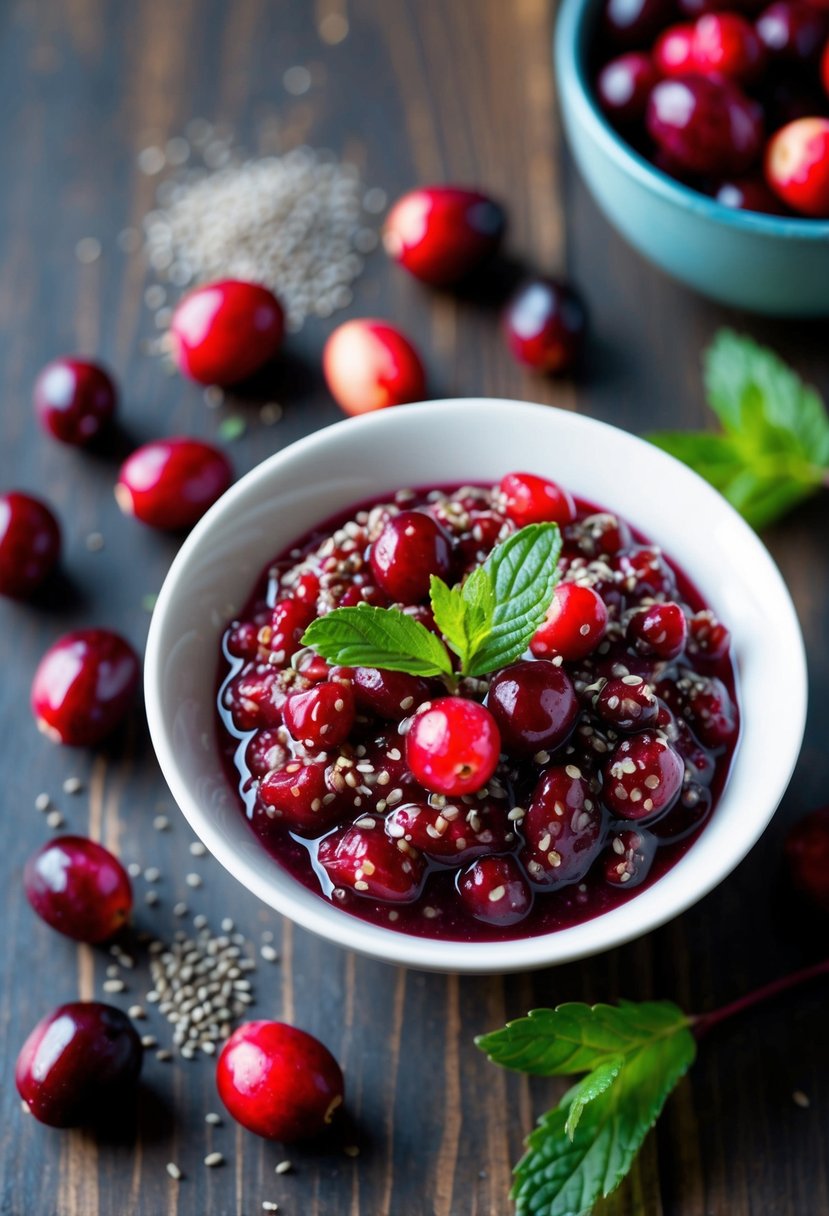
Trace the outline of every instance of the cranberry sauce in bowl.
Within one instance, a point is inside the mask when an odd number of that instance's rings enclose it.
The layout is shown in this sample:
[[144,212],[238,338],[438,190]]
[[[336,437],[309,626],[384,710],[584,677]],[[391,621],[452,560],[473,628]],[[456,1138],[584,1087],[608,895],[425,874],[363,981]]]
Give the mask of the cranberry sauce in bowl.
[[[736,746],[739,725],[728,633],[675,563],[616,515],[573,498],[554,483],[522,473],[506,475],[498,485],[408,490],[353,508],[301,538],[264,570],[245,609],[223,634],[217,728],[226,770],[240,797],[240,809],[267,851],[296,879],[348,913],[401,932],[455,941],[502,940],[548,933],[601,915],[665,876],[702,831],[722,791]],[[563,543],[553,601],[526,654],[483,676],[442,679],[374,668],[333,666],[300,642],[307,627],[336,608],[365,604],[399,608],[438,635],[429,599],[430,575],[457,584],[520,528],[546,520],[559,524]]]

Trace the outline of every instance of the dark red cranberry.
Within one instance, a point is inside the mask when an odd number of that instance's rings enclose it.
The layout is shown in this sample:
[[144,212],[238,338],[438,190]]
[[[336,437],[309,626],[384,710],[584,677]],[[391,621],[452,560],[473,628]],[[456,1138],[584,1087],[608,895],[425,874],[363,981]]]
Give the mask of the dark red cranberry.
[[720,176],[744,172],[758,159],[762,148],[763,130],[762,116],[759,106],[744,95],[737,86],[724,78],[713,78],[690,74],[659,82],[651,93],[647,113],[648,130],[658,147],[681,169],[689,173]]
[[223,1048],[217,1064],[216,1081],[219,1096],[232,1117],[246,1129],[267,1139],[291,1142],[316,1136],[328,1126],[344,1101],[344,1079],[337,1061],[324,1045],[308,1033],[283,1023],[268,1021],[255,1021],[238,1026]]
[[520,528],[533,523],[546,522],[555,522],[562,525],[572,522],[577,515],[574,500],[567,490],[552,481],[533,474],[516,472],[505,475],[499,484],[498,488],[507,516]]
[[506,227],[506,215],[502,207],[486,195],[474,190],[448,186],[418,188],[406,194],[393,205],[384,224],[383,241],[387,253],[414,276],[432,285],[441,286],[455,283],[492,256],[500,243]]
[[227,632],[225,642],[228,653],[234,657],[239,658],[255,659],[259,651],[259,628],[253,621],[235,622]]
[[527,812],[521,824],[526,843],[524,861],[531,879],[545,886],[564,886],[580,881],[587,873],[601,846],[602,836],[602,814],[579,767],[571,765],[551,767],[543,773],[532,794]]
[[215,501],[226,491],[234,478],[228,459],[215,447],[196,439],[176,437],[152,442],[137,449],[122,465],[115,489],[116,501],[125,514],[134,516],[143,523],[162,530],[180,530],[192,527]]
[[386,833],[394,840],[403,839],[429,857],[446,864],[463,864],[476,857],[503,851],[514,839],[505,805],[483,801],[470,806],[464,803],[448,803],[440,807],[421,802],[408,802],[395,807],[386,818]]
[[500,732],[503,746],[508,753],[519,755],[531,755],[543,749],[554,750],[570,736],[578,715],[578,700],[570,678],[562,668],[547,660],[521,660],[503,669],[495,675],[490,685],[487,704]]
[[50,508],[38,498],[16,491],[0,494],[0,594],[15,598],[26,598],[40,586],[54,569],[59,561],[61,545],[60,527]]
[[660,549],[654,546],[640,546],[617,554],[612,561],[612,568],[620,578],[620,587],[626,596],[633,599],[653,598],[672,595],[676,590],[676,583],[673,573],[664,558]]
[[[352,761],[352,765],[360,765],[359,771],[354,770],[362,801],[368,809],[385,810],[387,797],[397,790],[405,797],[422,797],[422,790],[415,783],[406,761],[404,740],[395,732],[377,736],[361,745]],[[329,784],[340,792],[345,792],[348,787],[345,772],[340,779],[329,775]]]
[[323,371],[329,391],[345,413],[352,416],[423,399],[426,394],[426,378],[422,362],[414,346],[401,331],[384,321],[372,319],[354,319],[339,326],[328,338],[323,353]]
[[559,656],[566,661],[579,660],[592,652],[603,638],[607,626],[608,614],[606,604],[593,589],[573,583],[560,583],[555,591],[553,600],[544,622],[531,640],[530,649],[537,658],[551,658]]
[[105,629],[85,629],[64,635],[45,653],[36,670],[31,691],[31,705],[39,728],[54,741],[73,746],[95,746],[119,726],[135,698],[140,676],[140,662],[133,648],[119,635]]
[[410,604],[428,598],[431,576],[447,577],[452,565],[452,542],[448,535],[432,517],[420,511],[404,511],[388,520],[370,550],[370,564],[378,586],[394,600],[400,603]]
[[283,310],[274,295],[262,285],[229,279],[197,287],[181,300],[174,312],[170,329],[177,366],[183,374],[202,384],[233,385],[251,376],[275,356],[281,344],[284,328]]
[[43,429],[61,442],[81,447],[92,441],[113,419],[117,405],[117,391],[111,377],[103,367],[91,361],[72,358],[59,358],[46,365],[36,379],[34,389],[34,404],[36,413]]
[[50,841],[27,860],[23,878],[26,895],[34,911],[51,927],[76,940],[91,943],[102,942],[113,936],[128,920],[132,906],[132,890],[128,875],[116,857],[101,845],[86,837],[64,836]]
[[669,809],[679,796],[684,776],[684,767],[681,757],[665,739],[651,732],[643,732],[621,742],[605,765],[603,797],[610,810],[621,818],[636,820],[656,815]]
[[684,694],[685,704],[685,715],[698,739],[708,747],[717,748],[733,742],[737,735],[738,727],[736,708],[730,695],[724,684],[716,677],[692,677],[690,689]]
[[280,822],[292,830],[305,835],[315,836],[335,825],[342,816],[342,805],[326,783],[326,764],[322,762],[303,763],[293,759],[282,768],[268,772],[259,784],[258,800],[265,817],[260,823],[263,827],[268,819]]
[[595,698],[594,704],[597,712],[604,722],[618,731],[638,731],[654,723],[657,717],[658,709],[657,699],[647,681],[635,675],[629,675],[621,678],[614,677],[606,681]]
[[639,829],[618,832],[612,835],[604,857],[604,876],[607,883],[614,887],[625,887],[632,888],[642,884],[649,872],[657,849],[657,841],[649,832]]
[[419,853],[403,839],[393,840],[383,832],[382,823],[378,821],[372,829],[355,826],[338,831],[324,838],[318,847],[318,860],[335,886],[369,898],[389,902],[410,903],[419,897],[425,869],[423,860]]
[[545,374],[558,374],[572,369],[581,358],[587,327],[586,310],[578,293],[566,283],[548,278],[535,278],[521,286],[506,306],[503,322],[508,348],[517,361]]
[[[678,0],[678,8],[684,16],[695,19],[705,13],[712,12],[720,12],[723,8],[723,0]],[[754,15],[762,9],[764,0],[729,0],[728,11],[739,11]]]
[[786,839],[785,850],[790,873],[795,887],[817,907],[829,914],[829,806],[809,813],[791,828]]
[[431,695],[432,685],[424,679],[404,673],[363,667],[358,667],[351,670],[351,678],[358,709],[377,717],[391,721],[399,721],[409,716]]
[[671,601],[655,603],[639,609],[630,617],[627,627],[627,637],[641,655],[654,655],[660,659],[669,660],[678,657],[684,649],[687,635],[687,624],[685,614],[679,604]]
[[392,601],[387,595],[378,588],[368,584],[358,584],[354,581],[344,592],[338,602],[338,607],[354,607],[364,603],[378,607],[388,607]]
[[573,539],[582,553],[589,557],[613,555],[633,545],[633,537],[627,524],[611,513],[596,513],[585,518],[573,527]]
[[756,80],[763,70],[766,56],[765,47],[750,21],[739,14],[731,12],[713,12],[700,16],[693,29],[692,52],[693,69],[705,74],[718,73],[738,83],[748,84]]
[[768,214],[778,215],[786,213],[780,201],[758,174],[727,180],[719,185],[714,196],[721,204],[735,210],[745,210]]
[[311,570],[305,570],[298,578],[292,589],[293,597],[297,600],[309,605],[315,605],[319,596],[321,586],[319,576]]
[[820,68],[820,77],[822,86],[825,94],[829,97],[829,42],[828,40],[821,55]]
[[306,680],[313,684],[327,682],[331,674],[332,667],[318,655],[305,648],[292,663],[292,667]]
[[827,15],[816,6],[803,0],[778,0],[763,11],[756,21],[756,31],[772,59],[799,64],[816,62],[823,51],[829,27]]
[[462,697],[442,697],[421,708],[413,718],[406,739],[406,756],[408,765],[415,778],[429,791],[454,796],[474,793],[484,786],[493,774],[498,762],[501,744],[498,727],[492,713],[480,704]]
[[321,682],[308,690],[295,693],[287,698],[283,711],[283,720],[294,739],[310,749],[330,749],[338,746],[348,738],[355,719],[355,708],[354,695],[350,686],[341,682]]
[[662,843],[673,843],[681,840],[697,829],[708,816],[713,801],[710,789],[694,780],[686,780],[680,797],[672,809],[649,826],[648,830]]
[[32,1114],[41,1122],[58,1128],[98,1122],[118,1111],[135,1086],[142,1065],[142,1048],[140,1039],[128,1017],[119,1009],[97,1002],[78,1001],[60,1006],[36,1025],[25,1042],[18,1057],[15,1076],[18,1092]]
[[602,23],[605,34],[618,45],[628,47],[637,47],[647,45],[671,16],[671,5],[669,0],[605,0]]
[[268,727],[276,727],[282,724],[282,713],[287,696],[308,686],[304,681],[299,680],[293,672],[284,673],[266,665],[245,670],[231,682],[224,695],[224,705],[230,710],[234,725],[242,732]]
[[283,599],[276,602],[272,610],[269,638],[267,644],[274,655],[281,663],[287,663],[300,648],[302,636],[314,618],[314,607],[304,601],[293,599]]
[[491,856],[477,859],[458,877],[457,886],[462,904],[476,919],[488,924],[506,926],[517,924],[527,916],[532,907],[533,897],[530,887],[514,856]]
[[711,752],[698,741],[685,718],[672,716],[672,720],[668,725],[659,724],[671,743],[683,759],[687,772],[698,785],[708,787],[713,782],[716,772],[716,761]]
[[687,653],[692,657],[718,661],[724,658],[729,651],[731,638],[728,629],[719,621],[711,610],[707,609],[693,614],[688,620],[688,639],[686,647]]
[[636,124],[644,118],[650,92],[661,77],[650,55],[642,52],[628,52],[608,62],[602,69],[597,79],[597,91],[600,103],[606,115],[614,122],[620,125]]
[[694,27],[690,24],[684,23],[671,26],[661,34],[654,45],[653,52],[654,63],[659,74],[669,77],[682,75],[695,70],[693,50],[694,36]]
[[290,761],[290,755],[281,732],[277,729],[265,729],[257,732],[250,741],[245,752],[245,764],[254,778],[262,778],[274,770],[284,767]]

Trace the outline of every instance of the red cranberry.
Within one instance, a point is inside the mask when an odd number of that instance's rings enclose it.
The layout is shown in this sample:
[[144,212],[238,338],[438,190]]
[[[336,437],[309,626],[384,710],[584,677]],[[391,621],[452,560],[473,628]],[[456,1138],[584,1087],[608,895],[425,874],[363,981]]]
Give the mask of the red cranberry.
[[31,691],[31,705],[39,728],[53,740],[71,746],[96,746],[120,724],[134,699],[140,676],[140,662],[133,648],[119,635],[104,629],[85,629],[64,635],[45,653],[36,670]]
[[532,906],[533,898],[531,889],[515,858],[511,856],[493,856],[477,859],[458,878],[457,888],[463,905],[479,921],[498,926],[507,926],[517,924],[527,916]]
[[612,555],[631,546],[633,542],[633,537],[627,525],[616,516],[609,513],[598,513],[588,516],[573,527],[573,538],[580,551],[589,557],[594,557]]
[[246,1129],[267,1139],[289,1142],[316,1136],[329,1125],[344,1099],[344,1080],[339,1065],[326,1047],[308,1033],[283,1023],[256,1020],[238,1027],[222,1049],[217,1065],[216,1080],[219,1096],[232,1117]]
[[692,174],[722,175],[743,172],[749,168],[761,152],[763,134],[761,110],[726,78],[712,78],[694,75],[686,75],[659,82],[650,95],[647,118],[648,130],[657,145],[679,169]]
[[262,778],[274,770],[284,767],[290,761],[290,755],[285,745],[282,733],[277,729],[265,729],[257,732],[250,741],[245,752],[245,764],[253,777]]
[[54,929],[78,941],[97,943],[112,937],[128,920],[132,905],[132,892],[129,877],[117,858],[101,845],[90,839],[77,836],[63,836],[49,842],[27,860],[23,878],[26,895],[34,911]]
[[241,731],[255,730],[264,727],[275,727],[281,725],[284,703],[290,693],[308,687],[304,682],[299,682],[293,673],[283,673],[269,666],[258,666],[252,669],[246,669],[232,681],[225,693],[224,703],[230,711],[236,728]]
[[763,70],[766,52],[765,47],[751,23],[743,16],[730,12],[718,12],[701,15],[693,29],[692,56],[694,69],[705,74],[718,73],[738,83],[752,83]]
[[485,786],[497,767],[501,744],[498,727],[492,713],[481,705],[465,698],[454,696],[440,698],[421,708],[413,718],[406,739],[406,756],[409,767],[414,776],[425,788],[434,792],[456,796],[473,793]]
[[330,749],[338,746],[348,738],[355,719],[354,695],[350,686],[341,682],[321,682],[306,691],[298,692],[288,697],[283,710],[283,720],[294,739],[310,749]]
[[757,18],[756,31],[772,59],[802,64],[816,61],[822,52],[827,36],[827,16],[815,6],[802,0],[776,0]]
[[122,465],[115,489],[116,501],[125,514],[134,516],[144,524],[163,530],[179,530],[192,527],[215,501],[227,490],[233,479],[232,469],[225,455],[213,446],[196,439],[177,437],[151,442],[137,449]]
[[649,732],[643,732],[621,742],[605,765],[603,798],[612,812],[622,818],[635,820],[656,815],[668,809],[676,801],[682,787],[684,766],[681,758],[673,747],[660,736]]
[[271,651],[282,663],[287,663],[300,648],[302,636],[314,618],[314,607],[298,599],[283,599],[276,602],[272,610],[268,645]]
[[397,602],[409,604],[428,598],[431,574],[445,578],[452,566],[452,544],[448,535],[432,517],[420,511],[404,511],[388,520],[370,550],[370,562],[373,573],[379,587]]
[[347,889],[359,895],[387,902],[410,903],[419,897],[425,869],[421,855],[403,839],[394,841],[383,831],[381,822],[377,821],[372,829],[355,826],[340,830],[324,838],[318,847],[318,860],[336,887]]
[[259,651],[259,627],[253,622],[235,622],[229,629],[225,637],[225,643],[227,651],[231,656],[238,658],[255,659]]
[[387,816],[385,826],[387,835],[394,840],[404,840],[429,857],[447,864],[463,864],[476,857],[505,850],[514,839],[504,805],[493,802],[477,803],[471,807],[463,802],[436,807],[422,802],[409,802],[398,806]]
[[621,125],[640,122],[644,117],[650,92],[659,79],[659,73],[650,55],[642,52],[628,52],[607,63],[602,69],[597,79],[597,91],[601,107],[611,120]]
[[117,391],[111,377],[103,367],[93,362],[74,358],[61,358],[48,363],[39,374],[34,385],[34,404],[36,413],[43,429],[61,442],[75,446],[83,446],[92,441],[113,419],[117,404]]
[[687,624],[685,615],[679,604],[669,601],[662,603],[655,603],[637,610],[630,618],[627,628],[627,637],[639,653],[645,655],[653,655],[666,661],[678,657],[684,649],[687,635]]
[[653,56],[657,70],[661,75],[670,77],[684,74],[695,70],[694,57],[694,27],[689,24],[678,24],[670,27],[661,34],[654,45]]
[[577,292],[566,283],[546,278],[537,278],[529,281],[519,288],[506,307],[503,322],[508,348],[517,361],[545,374],[563,373],[573,368],[581,357],[587,325],[586,310]]
[[78,1001],[60,1006],[40,1021],[29,1035],[18,1056],[15,1078],[18,1092],[36,1119],[51,1126],[68,1127],[99,1121],[119,1110],[125,1097],[135,1087],[142,1064],[142,1048],[140,1039],[128,1017],[119,1009],[97,1002]]
[[716,617],[711,610],[706,609],[698,612],[691,616],[688,622],[688,639],[686,649],[688,654],[696,659],[701,658],[716,661],[723,659],[729,651],[731,638],[729,631]]
[[554,750],[568,738],[575,724],[579,709],[577,697],[569,676],[558,666],[546,660],[521,660],[503,669],[495,675],[490,685],[487,704],[500,732],[504,749],[510,753],[531,755],[543,749]]
[[715,677],[694,677],[690,689],[685,695],[685,713],[693,731],[704,745],[713,748],[722,747],[734,741],[738,730],[736,708],[725,685]]
[[676,590],[676,583],[673,573],[664,558],[660,549],[653,546],[640,546],[617,554],[612,561],[612,567],[621,580],[621,590],[629,597],[635,599],[652,598],[672,595]]
[[362,711],[388,721],[399,721],[413,713],[432,694],[432,686],[427,680],[404,673],[363,667],[357,667],[350,672],[358,708]]
[[829,96],[829,42],[828,40],[821,55],[820,68],[820,74],[821,82],[824,92]]
[[675,717],[666,726],[660,721],[660,727],[684,761],[687,775],[693,778],[696,784],[702,786],[710,786],[716,774],[716,761],[711,752],[700,744],[693,733],[689,724],[683,717]]
[[583,658],[594,650],[604,636],[608,618],[607,607],[599,595],[590,588],[571,583],[562,583],[556,588],[552,603],[544,622],[539,628],[530,643],[531,652],[538,658],[550,658],[559,656],[567,662]]
[[767,148],[765,162],[765,175],[770,188],[791,208],[801,214],[816,218],[829,218],[829,119],[820,117],[799,119],[785,126],[772,137]]
[[745,210],[768,214],[780,215],[785,213],[781,203],[762,178],[756,174],[745,177],[730,179],[720,184],[715,194],[716,200],[725,206],[735,210]]
[[488,196],[475,190],[446,186],[418,188],[406,194],[395,203],[388,215],[383,230],[383,243],[388,254],[414,276],[432,285],[439,286],[455,283],[493,255],[500,243],[506,227],[505,211]]
[[602,720],[615,729],[621,731],[638,731],[651,724],[657,719],[658,707],[657,699],[647,681],[635,675],[630,675],[607,680],[595,698],[595,708]]
[[346,414],[355,415],[423,399],[426,393],[425,372],[419,356],[411,342],[396,328],[382,320],[370,319],[355,319],[341,325],[328,337],[323,354],[323,370],[329,391]]
[[586,780],[576,765],[551,767],[543,773],[533,792],[528,809],[521,826],[527,843],[524,858],[530,878],[545,886],[564,886],[580,881],[587,873],[601,846],[602,832],[602,816]]
[[811,812],[794,825],[788,833],[785,846],[786,856],[793,883],[817,907],[829,914],[829,807]]
[[[717,12],[722,10],[723,6],[722,0],[678,0],[678,8],[684,16],[695,19],[707,12]],[[763,0],[730,0],[728,7],[729,11],[739,11],[754,14],[763,7]]]
[[274,295],[262,285],[229,279],[200,286],[186,295],[175,309],[170,329],[177,366],[183,374],[202,384],[233,385],[251,376],[275,356],[281,344],[284,328],[283,310]]
[[640,829],[619,832],[612,835],[604,860],[604,876],[607,883],[614,887],[636,887],[644,881],[650,870],[657,849],[657,840],[649,833]]
[[305,835],[317,835],[335,825],[342,816],[342,805],[326,784],[326,764],[322,762],[303,763],[294,759],[281,768],[267,773],[260,784],[257,798],[266,820],[278,821],[292,830]]
[[669,0],[605,0],[603,15],[603,28],[607,36],[619,45],[636,47],[647,44],[654,37],[670,15],[671,7]]
[[[387,734],[382,734],[361,745],[351,763],[355,779],[359,778],[359,786],[349,787],[347,769],[339,775],[329,775],[329,785],[339,792],[358,789],[362,804],[370,810],[386,810],[386,797],[397,791],[406,798],[421,796],[422,792],[415,783],[406,763],[404,740],[395,732]],[[353,767],[360,764],[359,772]]]
[[556,522],[562,525],[574,521],[576,513],[575,503],[567,490],[553,482],[533,474],[516,472],[503,476],[498,488],[508,517],[520,528],[532,523],[547,522]]
[[0,594],[16,598],[27,598],[40,586],[54,569],[59,561],[61,544],[60,528],[54,515],[47,505],[38,499],[20,492],[11,491],[0,495]]

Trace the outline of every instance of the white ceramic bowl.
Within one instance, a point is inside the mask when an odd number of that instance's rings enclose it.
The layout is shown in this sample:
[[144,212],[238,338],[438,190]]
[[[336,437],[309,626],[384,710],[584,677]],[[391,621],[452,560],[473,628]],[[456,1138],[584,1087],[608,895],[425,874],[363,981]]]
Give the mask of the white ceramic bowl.
[[[368,955],[412,967],[459,972],[507,972],[555,964],[591,955],[643,934],[675,916],[710,891],[739,863],[765,829],[785,790],[799,752],[805,720],[807,679],[801,632],[787,589],[763,544],[721,496],[687,468],[645,442],[603,423],[552,408],[504,400],[454,399],[377,412],[324,429],[270,457],[230,489],[189,535],[168,573],[153,616],[146,654],[146,709],[155,750],[175,800],[211,853],[244,885],[267,904],[313,932]],[[733,633],[742,707],[742,734],[728,786],[699,840],[667,875],[624,905],[575,927],[547,935],[497,943],[440,941],[400,934],[351,916],[299,884],[267,854],[244,821],[219,759],[213,721],[219,640],[226,623],[243,605],[258,574],[270,558],[309,528],[357,501],[401,487],[469,481],[490,482],[517,468],[555,477],[578,495],[618,512],[677,559]]]

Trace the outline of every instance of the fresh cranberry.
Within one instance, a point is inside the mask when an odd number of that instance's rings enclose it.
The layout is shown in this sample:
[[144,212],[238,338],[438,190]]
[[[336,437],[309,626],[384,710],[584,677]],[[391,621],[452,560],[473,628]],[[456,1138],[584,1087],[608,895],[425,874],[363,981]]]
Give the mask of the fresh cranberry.
[[34,407],[42,428],[62,443],[82,447],[92,441],[113,420],[117,405],[117,390],[108,372],[97,363],[74,358],[59,358],[46,365],[36,379],[34,389]]
[[829,218],[829,119],[820,117],[799,119],[785,126],[772,137],[767,148],[765,162],[765,175],[769,186],[785,203],[798,213],[816,218]]
[[658,709],[657,699],[647,681],[635,675],[629,675],[620,678],[616,677],[607,680],[595,697],[595,707],[602,720],[615,729],[626,732],[640,730],[654,723],[657,717]]
[[18,1056],[15,1077],[18,1093],[37,1120],[55,1127],[68,1127],[98,1122],[121,1109],[124,1100],[135,1087],[142,1065],[142,1048],[140,1039],[128,1017],[117,1008],[94,1001],[79,1001],[60,1006],[38,1023],[27,1038]]
[[259,628],[254,622],[246,621],[244,622],[235,622],[227,632],[225,643],[228,653],[233,656],[239,658],[255,659],[259,651]]
[[660,720],[659,725],[672,745],[684,761],[687,775],[693,778],[696,784],[707,787],[713,782],[717,768],[715,759],[710,750],[698,741],[686,719],[681,716],[676,717],[672,717],[672,721],[665,726]]
[[388,520],[370,550],[370,562],[373,573],[379,587],[395,601],[409,604],[428,598],[432,574],[444,578],[452,567],[452,542],[448,535],[432,517],[420,511],[404,511]]
[[679,169],[694,174],[722,176],[747,171],[760,155],[763,135],[762,115],[759,106],[744,95],[737,86],[724,78],[713,78],[690,74],[663,81],[656,85],[650,96],[647,117],[648,130],[657,145]]
[[246,669],[231,682],[224,694],[224,705],[230,710],[234,725],[242,732],[268,727],[276,727],[282,724],[282,712],[288,695],[308,686],[303,682],[299,682],[292,671],[289,675],[269,666],[258,666]]
[[604,857],[604,876],[607,883],[614,887],[636,887],[644,881],[650,870],[657,849],[657,841],[649,832],[640,829],[617,832],[612,836]]
[[39,728],[53,740],[71,746],[95,746],[120,725],[134,699],[140,676],[140,662],[133,648],[119,635],[105,629],[85,629],[64,635],[45,653],[36,670],[31,691],[31,705]]
[[303,601],[295,599],[281,599],[276,602],[272,610],[268,645],[272,653],[280,658],[280,662],[287,662],[300,648],[302,636],[314,618],[314,610],[312,606]]
[[739,14],[731,12],[712,12],[701,16],[693,28],[692,51],[693,69],[705,74],[718,73],[738,83],[747,84],[757,79],[763,69],[766,54],[765,47],[750,21]]
[[458,878],[457,887],[462,903],[475,918],[485,923],[500,926],[516,925],[527,916],[532,907],[533,897],[530,887],[514,856],[491,856],[475,860]]
[[339,682],[321,682],[306,691],[298,692],[288,697],[283,710],[283,720],[294,739],[310,749],[329,749],[339,746],[348,738],[355,719],[355,706],[354,695],[350,685]]
[[45,503],[23,492],[11,491],[0,495],[0,594],[15,598],[27,598],[38,588],[55,568],[59,560],[61,545],[60,527],[53,513]]
[[278,821],[292,830],[305,835],[318,835],[338,822],[342,814],[342,806],[326,784],[326,764],[322,762],[303,763],[294,759],[281,768],[268,772],[259,784],[258,801],[266,819],[259,822],[265,827],[267,820]]
[[692,729],[702,743],[708,747],[715,748],[724,746],[734,741],[738,730],[736,709],[728,691],[723,683],[715,677],[694,677],[691,682],[691,688],[684,695],[686,716]]
[[566,283],[547,278],[534,278],[520,287],[508,303],[504,312],[503,325],[509,350],[517,361],[545,374],[558,374],[572,369],[578,362],[582,354],[587,326],[586,310],[577,292]]
[[829,914],[829,806],[809,813],[791,828],[786,839],[785,850],[790,873],[794,884],[817,907]]
[[680,605],[671,601],[661,603],[655,603],[639,609],[630,617],[627,627],[627,638],[639,653],[645,655],[653,655],[666,661],[678,657],[684,649],[687,635],[687,623],[685,615]]
[[651,41],[670,15],[671,9],[670,0],[605,0],[603,15],[603,28],[606,35],[618,45],[634,47],[644,45]]
[[719,203],[734,210],[745,210],[774,215],[785,214],[780,202],[760,175],[750,175],[745,177],[730,179],[721,183],[718,187],[714,196]]
[[620,586],[625,595],[634,599],[652,598],[672,595],[676,589],[675,578],[660,549],[654,546],[637,546],[636,548],[618,553],[612,561],[612,568],[621,580]]
[[377,821],[372,829],[355,826],[344,829],[327,836],[321,841],[318,850],[318,861],[336,887],[347,889],[367,898],[404,903],[413,902],[419,895],[425,871],[424,863],[419,853],[404,839],[393,840],[384,832],[381,821]]
[[608,618],[607,608],[603,600],[593,589],[572,583],[561,583],[555,591],[552,603],[544,621],[530,642],[530,650],[537,658],[550,658],[559,656],[567,662],[583,658],[594,650],[604,636]]
[[329,391],[346,414],[357,415],[422,399],[426,393],[425,372],[419,356],[411,342],[395,327],[381,320],[371,319],[355,319],[341,325],[328,337],[323,354],[323,370]]
[[383,230],[383,243],[388,254],[418,279],[436,286],[455,283],[493,255],[500,243],[506,227],[506,213],[494,200],[479,191],[449,186],[436,186],[417,189],[406,194],[395,203],[388,215]]
[[719,661],[726,656],[730,648],[731,636],[727,628],[721,623],[709,608],[693,614],[688,620],[688,639],[686,649],[690,657]]
[[605,767],[603,797],[612,812],[622,818],[635,820],[656,815],[668,809],[676,800],[681,790],[684,774],[684,767],[681,757],[665,739],[651,732],[643,732],[621,742],[611,756]]
[[446,864],[464,864],[475,857],[499,852],[507,848],[514,838],[504,805],[494,802],[476,802],[472,807],[462,802],[435,806],[421,802],[408,802],[395,807],[386,818],[385,828],[388,836],[395,840],[403,839],[427,856]]
[[587,781],[578,767],[573,764],[549,768],[543,773],[532,794],[527,812],[521,826],[527,843],[524,858],[528,873],[535,882],[545,886],[564,886],[580,881],[587,873],[601,846],[602,834],[602,816]]
[[180,530],[192,527],[231,484],[233,475],[229,462],[222,452],[213,446],[196,439],[175,437],[155,441],[142,446],[130,455],[121,467],[115,490],[116,501],[125,514],[134,516],[144,524],[163,530]]
[[570,678],[562,668],[547,660],[521,660],[503,669],[495,675],[490,685],[487,704],[500,732],[505,751],[519,755],[533,754],[543,749],[554,750],[570,736],[578,714],[578,700]]
[[229,279],[197,287],[183,298],[175,309],[170,328],[176,362],[181,373],[202,384],[233,385],[251,376],[275,356],[281,344],[284,328],[283,310],[274,295],[262,285]]
[[388,721],[399,721],[411,715],[431,695],[432,685],[424,679],[404,673],[365,667],[352,669],[351,676],[358,708],[362,711]]
[[284,735],[277,729],[265,729],[257,732],[250,741],[245,752],[245,764],[253,777],[260,779],[273,771],[284,767],[290,761],[290,755],[284,741]]
[[494,773],[499,758],[501,739],[494,715],[478,703],[461,697],[453,696],[440,698],[422,707],[413,718],[406,739],[406,755],[409,768],[417,780],[428,790],[452,796],[474,793],[483,787]]
[[101,845],[86,837],[64,836],[50,841],[29,858],[24,869],[23,881],[26,895],[34,911],[52,928],[78,941],[97,943],[112,937],[128,920],[132,905],[132,892],[129,877],[117,858]]
[[327,779],[329,787],[339,793],[360,796],[358,808],[381,812],[386,810],[386,800],[390,795],[397,799],[422,796],[422,790],[416,784],[407,764],[403,739],[394,731],[390,733],[378,735],[358,746],[356,753],[340,759],[328,774]]
[[802,65],[816,61],[822,52],[827,37],[827,17],[816,6],[803,0],[777,0],[762,12],[756,22],[756,32],[773,60],[780,60]]
[[615,515],[608,513],[597,513],[587,517],[574,526],[575,540],[580,551],[589,557],[612,555],[631,546],[633,542],[632,534],[627,525]]
[[216,1080],[219,1096],[232,1117],[246,1129],[267,1139],[289,1142],[316,1136],[329,1125],[344,1099],[344,1079],[339,1065],[327,1048],[310,1034],[284,1023],[268,1021],[256,1021],[243,1024],[234,1031],[223,1048],[217,1064]]
[[694,26],[686,23],[671,26],[660,35],[653,47],[653,59],[659,74],[669,77],[695,71],[694,54]]
[[516,472],[504,475],[498,487],[508,517],[520,528],[533,523],[546,522],[556,522],[562,525],[572,522],[576,515],[575,503],[568,491],[554,482],[533,474]]
[[644,118],[650,92],[660,78],[652,57],[644,52],[628,52],[608,62],[602,69],[597,79],[597,92],[602,109],[609,118],[620,125],[636,123]]

